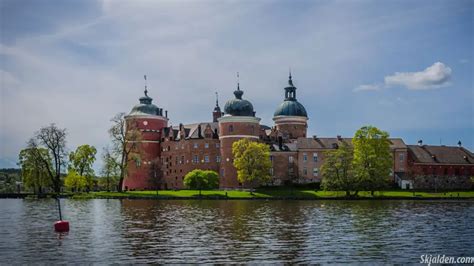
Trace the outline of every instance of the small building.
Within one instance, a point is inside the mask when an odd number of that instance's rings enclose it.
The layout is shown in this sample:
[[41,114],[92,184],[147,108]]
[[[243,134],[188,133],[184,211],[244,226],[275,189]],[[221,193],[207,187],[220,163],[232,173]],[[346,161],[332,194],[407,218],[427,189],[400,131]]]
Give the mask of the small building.
[[472,189],[472,184],[471,177],[474,176],[474,157],[473,153],[461,146],[460,141],[458,146],[448,146],[442,145],[438,146],[430,145],[423,145],[420,140],[418,145],[408,145],[408,164],[409,170],[406,176],[403,177],[401,182],[410,183],[412,188],[417,189],[441,189]]

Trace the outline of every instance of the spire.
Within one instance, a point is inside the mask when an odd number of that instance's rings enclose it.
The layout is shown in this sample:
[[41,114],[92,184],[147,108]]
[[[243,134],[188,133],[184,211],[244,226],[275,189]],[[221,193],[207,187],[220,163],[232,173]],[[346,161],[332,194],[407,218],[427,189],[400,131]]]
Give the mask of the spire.
[[215,92],[216,98],[216,107],[219,107],[218,100],[218,92]]
[[147,78],[145,74],[144,76],[145,84],[145,88],[144,92],[145,96],[147,96],[148,98],[147,92],[148,94],[147,87]]
[[240,90],[239,81],[239,72],[237,72],[237,90]]
[[234,91],[234,96],[235,94],[236,99],[242,99],[243,91],[240,90],[239,74],[239,72],[237,72],[237,90]]
[[288,82],[290,86],[294,86],[292,80],[291,67],[289,69],[289,78]]

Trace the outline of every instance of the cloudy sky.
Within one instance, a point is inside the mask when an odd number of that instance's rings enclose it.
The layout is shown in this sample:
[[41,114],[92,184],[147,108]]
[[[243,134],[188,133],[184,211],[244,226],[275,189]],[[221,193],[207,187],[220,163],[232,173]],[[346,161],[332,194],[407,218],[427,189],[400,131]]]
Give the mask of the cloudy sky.
[[352,136],[361,125],[371,124],[389,132],[392,137],[401,137],[410,145],[420,139],[429,144],[455,145],[459,139],[469,149],[474,150],[474,88],[473,83],[474,41],[474,2],[469,0],[435,1],[378,1],[266,1],[154,1],[0,0],[0,66],[1,96],[0,167],[14,167],[20,150],[39,127],[54,123],[68,130],[68,148],[73,149],[82,144],[93,144],[100,150],[110,142],[107,132],[112,116],[119,112],[128,112],[143,93],[143,75],[147,74],[150,95],[158,106],[168,110],[172,124],[211,120],[215,91],[219,92],[221,104],[233,97],[232,93],[236,86],[236,71],[240,72],[240,85],[264,124],[271,125],[273,112],[282,100],[290,66],[292,70],[299,101],[305,105],[309,115],[309,135],[328,136]]

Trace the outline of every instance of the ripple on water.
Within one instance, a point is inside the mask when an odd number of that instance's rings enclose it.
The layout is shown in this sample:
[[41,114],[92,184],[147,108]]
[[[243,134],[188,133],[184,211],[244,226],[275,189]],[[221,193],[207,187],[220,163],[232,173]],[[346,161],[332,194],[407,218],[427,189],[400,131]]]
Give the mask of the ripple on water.
[[115,262],[130,263],[223,263],[228,262],[311,263],[376,262],[409,263],[418,262],[421,254],[444,254],[454,256],[472,256],[474,249],[474,205],[472,201],[223,201],[185,201],[121,200],[63,200],[64,216],[71,224],[71,232],[62,236],[53,232],[52,225],[56,218],[55,200],[13,200],[1,199],[0,204],[0,258],[5,262],[28,263],[42,262],[53,263],[65,262],[72,263],[111,263]]

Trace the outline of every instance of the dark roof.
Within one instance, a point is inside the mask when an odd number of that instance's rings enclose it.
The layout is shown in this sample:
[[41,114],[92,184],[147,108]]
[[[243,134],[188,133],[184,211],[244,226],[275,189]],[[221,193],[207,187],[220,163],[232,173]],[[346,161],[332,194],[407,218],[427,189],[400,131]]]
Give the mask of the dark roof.
[[228,101],[226,103],[224,107],[224,113],[228,115],[237,116],[255,116],[255,114],[253,106],[248,100],[242,99],[243,92],[240,88],[238,83],[237,90],[234,91],[235,98]]
[[416,145],[408,145],[408,149],[413,156],[415,163],[442,164],[474,164],[474,157],[472,153],[468,150],[462,147],[448,146]]
[[[182,125],[184,129],[185,133],[185,138],[188,139],[198,139],[203,137],[206,128],[208,124],[213,132],[218,132],[218,122],[200,122],[198,123],[189,124],[185,125]],[[180,138],[179,130],[179,126],[173,126],[173,131],[175,131],[176,135],[174,139],[179,140]],[[199,126],[201,126],[201,137],[199,137]],[[219,137],[217,136],[212,136],[215,137]]]
[[[321,138],[317,137],[318,138],[298,138],[297,143],[297,149],[329,149],[334,148],[342,142],[344,142],[352,146],[352,138],[324,138],[326,137]],[[390,138],[390,149],[400,149],[407,148],[407,147],[401,138]]]
[[284,100],[279,106],[274,113],[274,116],[298,116],[307,117],[307,113],[303,105],[296,100],[296,89],[297,89],[293,84],[291,73],[290,73],[287,87],[285,87],[285,98]]
[[140,115],[162,115],[162,109],[153,104],[152,103],[152,98],[147,95],[147,91],[145,89],[145,96],[139,98],[140,103],[134,106],[129,114],[129,116]]

